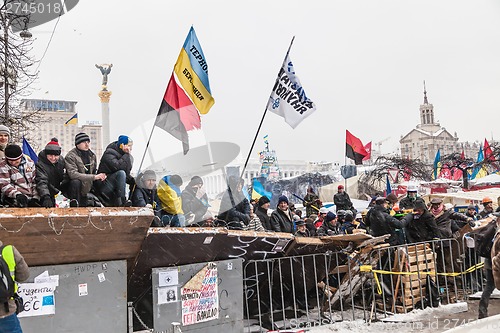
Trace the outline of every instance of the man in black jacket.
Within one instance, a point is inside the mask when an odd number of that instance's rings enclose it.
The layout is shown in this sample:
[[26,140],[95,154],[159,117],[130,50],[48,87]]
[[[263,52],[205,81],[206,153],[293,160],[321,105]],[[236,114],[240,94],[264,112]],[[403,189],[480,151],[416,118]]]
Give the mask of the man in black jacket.
[[270,222],[274,231],[279,232],[294,233],[293,218],[293,213],[290,211],[288,198],[283,195],[279,197],[277,207],[272,213],[270,218]]
[[262,225],[266,231],[272,231],[273,229],[270,222],[270,218],[267,212],[268,212],[270,205],[270,200],[267,196],[263,196],[258,200],[257,205],[256,214],[260,220]]
[[390,236],[388,241],[390,245],[399,245],[403,243],[397,232],[397,229],[401,229],[404,227],[404,223],[387,213],[389,203],[385,197],[378,197],[375,201],[375,206],[369,210],[366,217],[368,222],[367,225],[370,225],[370,234],[375,237],[384,235],[389,234]]
[[36,164],[36,172],[35,179],[37,191],[40,197],[40,202],[42,206],[48,208],[55,207],[55,196],[67,188],[68,183],[68,179],[65,173],[65,165],[64,158],[60,158],[61,152],[61,148],[58,142],[57,138],[52,138],[50,142],[45,147],[38,155],[38,161]]
[[100,197],[102,203],[106,206],[129,206],[133,203],[125,198],[126,184],[129,184],[131,188],[135,185],[135,179],[131,176],[130,172],[132,168],[133,160],[131,153],[133,141],[128,136],[120,135],[117,141],[110,143],[107,147],[101,159],[97,172],[106,174],[106,180],[103,182],[95,182],[98,197]]
[[197,176],[193,176],[190,181],[181,194],[182,202],[182,209],[185,215],[187,225],[196,224],[203,222],[205,214],[206,214],[209,206],[208,201],[208,197],[203,188],[203,181],[201,177]]
[[402,222],[404,223],[406,231],[407,243],[414,243],[427,241],[435,239],[440,239],[440,232],[438,228],[434,217],[428,210],[424,202],[419,200],[417,200],[413,209],[413,212],[408,214],[403,218]]

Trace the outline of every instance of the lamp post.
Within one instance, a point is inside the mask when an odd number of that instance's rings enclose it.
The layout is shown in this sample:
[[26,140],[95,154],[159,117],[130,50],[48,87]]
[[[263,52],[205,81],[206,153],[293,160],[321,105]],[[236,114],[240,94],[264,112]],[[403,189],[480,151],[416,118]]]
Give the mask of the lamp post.
[[29,15],[18,15],[11,13],[4,9],[0,10],[0,27],[3,31],[0,38],[2,38],[3,58],[0,65],[0,83],[3,87],[4,91],[4,109],[3,118],[4,122],[7,122],[10,116],[9,107],[10,109],[10,103],[11,91],[16,89],[18,76],[16,65],[11,65],[11,55],[9,41],[9,31],[13,22],[24,22],[24,29],[20,33],[20,37],[24,40],[30,39],[32,35],[27,29],[29,21]]

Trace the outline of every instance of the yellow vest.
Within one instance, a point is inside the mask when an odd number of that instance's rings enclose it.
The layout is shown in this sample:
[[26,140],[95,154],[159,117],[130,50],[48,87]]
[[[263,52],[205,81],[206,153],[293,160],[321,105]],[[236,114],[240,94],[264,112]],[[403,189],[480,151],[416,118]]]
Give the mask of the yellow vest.
[[10,274],[14,282],[14,292],[17,292],[18,286],[15,279],[15,272],[16,264],[14,256],[14,252],[12,246],[13,245],[5,245],[2,251],[2,256],[9,268]]

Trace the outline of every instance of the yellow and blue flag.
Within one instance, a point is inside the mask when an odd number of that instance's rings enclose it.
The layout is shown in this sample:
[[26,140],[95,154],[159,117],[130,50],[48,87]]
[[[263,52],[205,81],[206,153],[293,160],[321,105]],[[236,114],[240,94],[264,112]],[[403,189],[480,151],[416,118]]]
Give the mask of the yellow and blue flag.
[[257,200],[261,198],[259,197],[265,196],[269,199],[273,198],[272,197],[272,192],[266,191],[262,183],[256,178],[254,178],[252,184],[252,194],[251,198]]
[[440,174],[441,168],[441,158],[440,149],[438,149],[438,150],[435,157],[434,164],[434,170],[433,179],[435,180],[437,179],[439,174]]
[[194,104],[199,113],[203,114],[207,114],[215,102],[211,94],[208,76],[208,67],[207,62],[193,27],[191,27],[180,53],[174,68],[174,71],[181,85]]
[[38,157],[34,150],[33,149],[24,136],[23,135],[22,142],[22,150],[23,154],[28,155],[34,163],[37,163],[38,161]]
[[78,124],[78,115],[76,112],[71,118],[66,121],[64,125],[74,125]]

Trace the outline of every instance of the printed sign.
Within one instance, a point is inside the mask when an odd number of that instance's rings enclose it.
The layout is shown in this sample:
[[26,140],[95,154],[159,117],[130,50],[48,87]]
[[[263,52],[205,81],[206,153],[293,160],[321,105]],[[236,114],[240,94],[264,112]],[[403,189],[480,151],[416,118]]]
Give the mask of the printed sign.
[[178,271],[177,267],[172,269],[168,269],[164,271],[160,271],[159,274],[159,287],[178,285]]
[[181,288],[182,314],[182,324],[185,326],[212,320],[218,318],[218,310],[219,306],[218,299],[218,280],[217,263],[209,263]]

